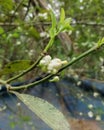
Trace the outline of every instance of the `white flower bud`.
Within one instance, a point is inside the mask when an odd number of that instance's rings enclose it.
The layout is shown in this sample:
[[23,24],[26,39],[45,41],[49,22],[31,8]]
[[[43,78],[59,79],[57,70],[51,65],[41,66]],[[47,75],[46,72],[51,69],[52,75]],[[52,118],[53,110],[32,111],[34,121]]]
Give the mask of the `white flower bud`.
[[39,64],[41,66],[46,66],[50,63],[51,59],[51,56],[49,55],[45,55],[47,56],[43,57]]
[[40,61],[39,66],[41,66],[41,67],[44,72],[48,71],[46,72],[54,74],[58,72],[58,71],[62,66],[63,65],[67,64],[67,61],[66,60],[62,61],[60,60],[62,59],[56,58],[52,59],[51,56],[47,55],[44,57],[42,57],[44,58]]
[[94,115],[95,114],[91,111],[90,112],[89,110],[88,115],[91,119]]
[[58,82],[59,80],[59,76],[54,76],[56,77],[52,77],[54,78],[49,81],[51,82]]
[[88,106],[89,109],[92,109],[93,107],[92,103],[91,105],[90,103]]
[[48,66],[47,69],[49,73],[53,73],[53,74],[57,73],[57,72],[62,66],[63,65],[67,64],[67,63],[66,59],[65,61],[61,61],[59,58],[55,58],[52,60],[51,61]]
[[66,60],[62,61],[62,65],[66,65],[68,62],[69,61]]
[[101,121],[101,116],[99,115],[97,115],[95,120],[100,121]]
[[48,72],[56,73],[60,68],[62,65],[62,61],[60,59],[56,58],[52,60],[51,61],[49,64],[47,70],[48,68]]
[[94,97],[98,97],[99,95],[99,93],[98,92],[94,92],[93,95]]

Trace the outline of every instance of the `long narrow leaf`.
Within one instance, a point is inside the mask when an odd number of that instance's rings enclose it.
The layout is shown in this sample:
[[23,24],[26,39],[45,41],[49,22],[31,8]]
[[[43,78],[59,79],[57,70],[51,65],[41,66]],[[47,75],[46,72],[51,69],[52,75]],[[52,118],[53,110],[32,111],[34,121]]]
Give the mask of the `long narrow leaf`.
[[27,94],[20,94],[16,92],[13,92],[30,110],[31,110],[40,118],[48,125],[54,130],[70,130],[70,128],[69,124],[66,120],[62,113],[58,110],[52,105],[46,101],[37,97],[32,96]]
[[52,10],[50,11],[52,23],[52,28],[55,28],[57,23],[56,20],[56,18],[54,12]]
[[49,31],[50,35],[51,38],[55,37],[57,29],[56,31],[56,27],[57,23],[56,18],[54,13],[51,9],[50,15],[51,13],[52,26]]
[[63,23],[65,19],[65,12],[63,8],[61,8],[60,21],[60,23]]

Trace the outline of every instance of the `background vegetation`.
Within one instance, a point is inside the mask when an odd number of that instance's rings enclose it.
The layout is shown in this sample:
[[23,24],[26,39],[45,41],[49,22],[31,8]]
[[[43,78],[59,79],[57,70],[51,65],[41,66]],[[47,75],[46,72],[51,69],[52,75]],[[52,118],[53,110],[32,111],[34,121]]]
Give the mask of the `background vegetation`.
[[[55,43],[48,53],[54,57],[58,57],[63,59],[67,59],[69,60],[90,48],[104,35],[104,9],[103,11],[104,0],[90,0],[88,1],[84,0],[80,0],[76,1],[76,0],[71,1],[63,0],[42,0],[37,1],[33,0],[3,0],[5,1],[0,0],[0,56],[0,67],[1,69],[0,76],[7,78],[13,76],[13,73],[9,75],[6,69],[6,72],[2,72],[2,68],[12,61],[19,60],[28,60],[35,61],[40,53],[42,51],[49,40],[49,33],[48,31],[51,25],[49,12],[47,8],[52,8],[58,20],[60,13],[60,8],[63,7],[66,13],[66,17],[72,17],[72,24],[73,30],[61,35],[61,34],[55,39]],[[103,49],[98,52],[90,55],[90,56],[79,62],[69,69],[69,75],[78,76],[83,76],[103,80],[104,76],[103,59],[104,52]],[[39,73],[37,69],[34,73],[29,73],[25,78],[30,77],[35,77],[35,73]],[[6,74],[5,76],[2,74]]]

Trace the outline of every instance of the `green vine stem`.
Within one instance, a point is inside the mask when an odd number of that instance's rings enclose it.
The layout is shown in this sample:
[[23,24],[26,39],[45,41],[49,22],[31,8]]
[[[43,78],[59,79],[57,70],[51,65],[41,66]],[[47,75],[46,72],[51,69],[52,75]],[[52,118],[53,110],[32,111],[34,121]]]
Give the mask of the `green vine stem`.
[[50,74],[47,76],[43,78],[42,79],[35,82],[31,83],[27,85],[17,86],[19,87],[13,87],[13,86],[8,89],[11,90],[15,90],[24,89],[34,86],[43,82],[46,81],[59,73],[65,69],[78,61],[83,58],[95,51],[99,49],[99,47],[100,49],[103,44],[104,46],[104,43],[102,43],[101,46],[99,46],[97,45],[83,53],[74,59],[71,60],[73,61],[71,61],[66,65],[64,66],[60,69],[59,70],[56,74]]
[[[69,63],[62,67],[58,72],[60,72],[64,70],[65,69],[78,61],[83,58],[92,53],[98,49],[99,49],[98,45],[96,46],[95,46],[92,48],[83,53],[77,57],[72,59]],[[100,45],[100,47],[101,47],[101,46]]]
[[[19,78],[27,73],[32,70],[38,65],[39,61],[43,58],[44,54],[46,54],[49,49],[52,45],[56,36],[55,32],[56,28],[56,19],[54,14],[51,10],[51,12],[52,26],[50,30],[51,34],[50,32],[50,39],[48,43],[43,51],[42,55],[40,55],[36,62],[27,69],[25,70],[21,73],[7,80],[6,83],[9,83],[14,80],[18,78]],[[57,33],[58,36],[58,34],[61,30]]]
[[46,54],[48,50],[52,45],[54,41],[54,38],[51,38],[49,42],[43,51],[43,53],[38,57],[37,61],[33,64],[27,69],[25,70],[21,73],[11,78],[4,82],[9,83],[12,81],[18,78],[19,78],[32,70],[36,67],[42,58],[43,58],[44,54]]
[[55,36],[52,38],[51,38],[47,46],[45,47],[44,52],[45,54],[47,52],[52,45],[54,41],[55,37]]
[[55,75],[51,74],[43,78],[42,79],[35,82],[31,83],[27,85],[24,85],[16,87],[11,86],[9,89],[9,90],[13,90],[26,89],[33,86],[37,85],[49,79]]
[[29,68],[25,70],[21,73],[7,80],[6,79],[6,83],[9,83],[14,80],[18,78],[19,78],[27,73],[35,68],[41,59],[42,59],[43,55],[41,55],[34,64],[29,67]]

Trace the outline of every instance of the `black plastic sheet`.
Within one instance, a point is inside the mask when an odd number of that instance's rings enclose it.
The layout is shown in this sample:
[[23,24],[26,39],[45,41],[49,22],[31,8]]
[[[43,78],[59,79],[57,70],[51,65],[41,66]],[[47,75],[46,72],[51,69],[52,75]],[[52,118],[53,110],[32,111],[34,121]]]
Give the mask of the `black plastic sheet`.
[[[64,112],[64,115],[67,111],[67,117],[71,117],[79,119],[95,120],[104,121],[104,83],[92,80],[86,79],[82,80],[78,80],[76,81],[75,79],[67,77],[63,79],[56,83],[45,82],[26,91],[26,93],[36,96],[41,97],[41,98],[46,100],[51,103],[60,110]],[[23,130],[51,130],[46,124],[28,109],[16,96],[9,94],[6,93],[0,96],[0,129],[3,130],[12,130],[10,129],[18,130],[22,129]],[[104,124],[102,123],[100,125],[103,129]],[[16,86],[18,86],[18,82],[17,84],[16,82]],[[19,83],[20,86],[22,84],[20,83]],[[64,109],[63,107],[64,104]]]

